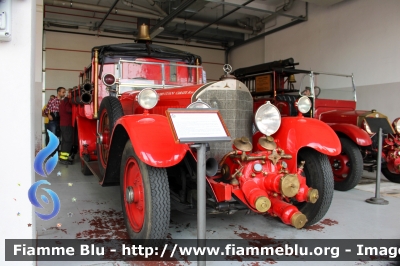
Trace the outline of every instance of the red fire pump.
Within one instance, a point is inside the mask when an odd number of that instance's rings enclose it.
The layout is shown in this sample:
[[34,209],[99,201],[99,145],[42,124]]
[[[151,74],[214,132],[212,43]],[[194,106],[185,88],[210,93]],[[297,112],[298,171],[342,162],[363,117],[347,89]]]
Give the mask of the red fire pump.
[[277,146],[272,136],[264,136],[259,139],[258,146],[259,151],[255,152],[251,152],[253,148],[249,140],[245,137],[235,139],[233,145],[234,150],[226,155],[220,163],[221,167],[222,180],[229,183],[234,187],[233,191],[238,190],[235,194],[244,199],[251,208],[261,213],[268,213],[273,216],[277,216],[286,224],[292,225],[297,228],[302,228],[307,221],[306,216],[300,212],[293,202],[308,202],[315,203],[318,198],[318,190],[307,186],[305,176],[302,177],[304,162],[301,163],[296,173],[289,173],[286,162],[281,159],[292,159],[291,155],[287,154]]

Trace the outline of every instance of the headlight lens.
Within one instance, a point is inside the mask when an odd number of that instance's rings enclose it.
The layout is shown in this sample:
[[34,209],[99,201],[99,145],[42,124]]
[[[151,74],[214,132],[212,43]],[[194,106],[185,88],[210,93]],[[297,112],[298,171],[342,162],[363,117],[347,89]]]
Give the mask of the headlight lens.
[[311,100],[306,96],[302,96],[297,102],[297,106],[299,111],[304,114],[308,112],[311,108]]
[[202,108],[211,108],[208,104],[204,102],[200,99],[199,99],[195,102],[194,102],[187,106],[187,108],[191,109]]
[[279,129],[281,122],[281,116],[278,109],[274,106],[268,101],[267,103],[259,107],[255,115],[255,123],[259,131],[268,136],[272,135],[273,134]]
[[368,124],[365,119],[364,119],[362,124],[365,131],[369,134],[373,134],[373,133],[370,128]]
[[158,96],[157,92],[150,88],[145,88],[139,93],[138,98],[138,102],[142,108],[147,109],[151,109],[157,104],[159,99],[159,94]]
[[393,125],[394,130],[398,133],[396,134],[400,134],[400,118],[396,118],[393,122],[392,127]]

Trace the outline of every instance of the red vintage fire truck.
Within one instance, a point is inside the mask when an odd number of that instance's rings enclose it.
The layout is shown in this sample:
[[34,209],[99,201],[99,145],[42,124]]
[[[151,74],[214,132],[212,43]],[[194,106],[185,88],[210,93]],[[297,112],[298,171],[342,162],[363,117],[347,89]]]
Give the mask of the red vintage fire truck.
[[364,169],[372,172],[377,169],[378,136],[377,132],[381,127],[385,134],[382,145],[382,158],[381,171],[386,178],[393,182],[400,183],[400,117],[390,123],[387,116],[375,110],[356,110],[356,88],[354,82],[353,75],[326,73],[316,71],[296,69],[293,57],[285,60],[271,62],[238,69],[233,72],[236,77],[247,85],[254,98],[254,109],[270,100],[280,111],[283,116],[297,116],[298,112],[295,104],[298,99],[307,94],[313,107],[305,116],[318,119],[330,125],[340,139],[342,147],[340,155],[329,156],[335,180],[335,189],[345,191],[352,189],[359,183]]
[[[268,102],[261,105],[253,113],[253,98],[246,86],[227,73],[218,81],[206,83],[200,56],[170,48],[153,44],[149,41],[134,43],[99,46],[92,49],[92,63],[80,74],[79,85],[72,93],[74,127],[78,139],[82,171],[85,175],[96,174],[101,186],[120,185],[122,206],[128,232],[131,239],[159,239],[165,237],[169,226],[171,208],[195,214],[196,202],[196,150],[188,144],[176,143],[165,112],[170,108],[218,108],[233,140],[229,143],[209,143],[206,176],[206,204],[208,213],[234,213],[239,210],[250,210],[254,212],[279,217],[284,223],[298,228],[318,222],[328,211],[333,195],[333,176],[327,156],[337,156],[340,152],[340,142],[334,131],[323,122],[300,116],[282,118],[277,108]],[[307,96],[298,101],[300,111],[307,111]]]

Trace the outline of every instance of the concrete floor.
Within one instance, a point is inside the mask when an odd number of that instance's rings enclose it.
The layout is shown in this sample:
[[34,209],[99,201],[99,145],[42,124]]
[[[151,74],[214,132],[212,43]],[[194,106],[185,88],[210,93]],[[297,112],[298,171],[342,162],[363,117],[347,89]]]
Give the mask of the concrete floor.
[[[298,230],[275,219],[267,216],[251,214],[247,215],[243,212],[238,212],[233,215],[211,215],[207,217],[207,239],[213,239],[270,238],[275,239],[394,239],[400,239],[399,221],[400,217],[400,185],[389,182],[382,176],[381,196],[390,202],[388,206],[367,204],[364,200],[374,196],[375,183],[373,174],[365,172],[362,182],[353,190],[346,192],[335,191],[332,204],[327,214],[318,224]],[[61,204],[60,212],[56,217],[48,221],[36,218],[36,227],[38,239],[111,238],[127,238],[121,207],[119,187],[100,187],[95,176],[84,176],[80,171],[80,165],[77,159],[73,166],[67,166],[59,164],[47,179],[51,184],[50,188],[58,194]],[[171,223],[168,237],[175,239],[187,238],[195,239],[197,234],[196,227],[196,217],[174,211],[171,215]],[[376,261],[368,262],[285,262],[281,261],[259,262],[241,262],[232,260],[223,262],[207,262],[207,265],[264,265],[268,264],[289,265],[360,265],[388,265],[388,262],[380,262]],[[104,266],[127,265],[178,265],[189,264],[196,265],[196,261],[187,261],[183,260],[175,262],[153,262],[149,263],[127,262],[57,262],[57,265],[99,265]],[[38,262],[37,265],[55,265],[54,262]],[[44,179],[37,175],[37,180]]]

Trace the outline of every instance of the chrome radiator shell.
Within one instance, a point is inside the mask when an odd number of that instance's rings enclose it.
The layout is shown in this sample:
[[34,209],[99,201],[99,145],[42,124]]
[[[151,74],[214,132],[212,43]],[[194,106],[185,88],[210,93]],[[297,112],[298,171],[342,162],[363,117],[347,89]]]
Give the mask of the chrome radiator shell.
[[192,101],[193,102],[199,99],[208,104],[213,108],[218,109],[228,129],[232,139],[231,142],[222,142],[210,143],[210,157],[214,157],[217,161],[221,160],[224,155],[232,150],[232,142],[236,138],[244,136],[251,140],[252,136],[253,112],[253,99],[247,87],[240,81],[233,79],[228,79],[212,83],[208,86],[204,86],[193,94]]

